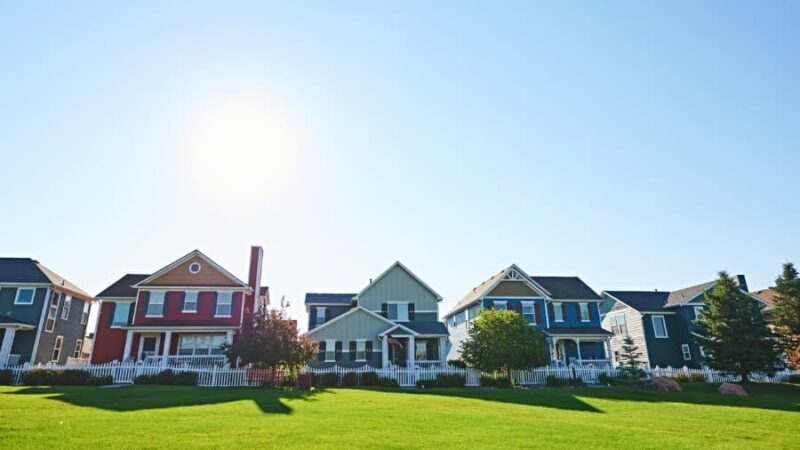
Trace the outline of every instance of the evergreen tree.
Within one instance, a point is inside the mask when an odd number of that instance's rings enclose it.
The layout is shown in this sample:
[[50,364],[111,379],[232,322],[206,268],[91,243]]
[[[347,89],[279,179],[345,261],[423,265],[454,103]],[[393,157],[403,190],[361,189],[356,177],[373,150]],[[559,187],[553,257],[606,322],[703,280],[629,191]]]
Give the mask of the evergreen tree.
[[784,347],[791,365],[795,368],[800,368],[800,278],[797,271],[792,263],[785,263],[781,275],[776,280],[773,289],[775,293],[773,313],[775,329]]
[[644,378],[645,373],[641,366],[643,366],[642,355],[631,336],[624,337],[623,343],[619,357],[620,361],[620,369],[623,378],[634,381]]
[[748,382],[750,373],[761,372],[772,374],[782,366],[779,343],[768,327],[765,317],[758,302],[740,290],[739,285],[723,270],[713,288],[705,293],[706,309],[701,320],[695,321],[703,337],[699,338],[705,354],[705,362],[712,368],[741,376],[743,382]]

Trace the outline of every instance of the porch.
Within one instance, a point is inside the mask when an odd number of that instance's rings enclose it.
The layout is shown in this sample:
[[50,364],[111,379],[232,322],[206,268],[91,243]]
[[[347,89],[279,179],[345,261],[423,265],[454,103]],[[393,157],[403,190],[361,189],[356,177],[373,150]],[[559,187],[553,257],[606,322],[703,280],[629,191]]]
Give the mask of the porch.
[[446,350],[447,336],[427,336],[404,334],[386,334],[380,336],[382,347],[382,368],[412,368],[423,369],[428,368],[446,368]]
[[138,362],[148,365],[157,365],[165,368],[212,367],[223,367],[229,365],[222,346],[232,342],[234,329],[220,330],[219,328],[205,329],[194,328],[190,329],[170,329],[166,330],[144,329],[128,329],[123,354],[123,362]]
[[11,366],[15,366],[19,364],[21,354],[11,354],[15,339],[17,335],[17,331],[27,331],[34,330],[35,326],[25,323],[17,321],[12,318],[5,316],[0,316],[0,367]]
[[552,337],[548,341],[551,365],[564,367],[568,366],[591,367],[600,368],[607,367],[611,367],[609,338],[605,337],[595,337],[561,336],[559,337]]

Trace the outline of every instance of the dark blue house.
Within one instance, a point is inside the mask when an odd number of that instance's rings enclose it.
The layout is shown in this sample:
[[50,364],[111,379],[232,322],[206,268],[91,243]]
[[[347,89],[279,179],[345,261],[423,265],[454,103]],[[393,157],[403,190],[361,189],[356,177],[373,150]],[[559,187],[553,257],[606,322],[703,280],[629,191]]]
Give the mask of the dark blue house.
[[[601,310],[603,327],[612,333],[611,348],[614,365],[618,365],[623,340],[627,337],[631,337],[643,355],[644,360],[648,366],[700,368],[703,364],[703,351],[696,338],[698,329],[694,321],[702,319],[702,311],[706,308],[704,293],[714,287],[716,280],[673,291],[604,291],[602,295],[603,301]],[[745,275],[737,275],[736,280],[741,290],[755,301],[764,304],[762,300],[748,293]]]
[[473,321],[481,310],[491,309],[515,311],[524,317],[531,326],[541,329],[546,336],[548,345],[548,357],[552,364],[567,365],[592,365],[599,366],[609,364],[609,349],[608,344],[610,333],[601,327],[599,308],[601,297],[579,278],[574,276],[529,276],[521,268],[512,264],[474,288],[444,316],[450,335],[451,349],[447,359],[460,359],[461,345],[468,335]]

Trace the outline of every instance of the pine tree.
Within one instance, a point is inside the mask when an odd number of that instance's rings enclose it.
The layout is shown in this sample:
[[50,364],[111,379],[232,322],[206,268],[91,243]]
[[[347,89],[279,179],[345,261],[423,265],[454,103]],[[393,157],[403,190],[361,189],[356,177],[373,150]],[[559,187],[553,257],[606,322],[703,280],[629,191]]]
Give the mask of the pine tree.
[[620,369],[622,373],[623,378],[630,380],[641,380],[644,376],[644,371],[641,367],[643,363],[642,358],[641,360],[642,355],[631,336],[624,337],[623,343],[619,357],[621,361]]
[[775,293],[773,313],[775,329],[788,355],[790,364],[796,368],[800,368],[800,278],[797,271],[792,263],[785,263],[783,267],[782,274],[776,279],[774,289]]
[[772,374],[782,366],[779,343],[768,327],[765,317],[758,302],[740,290],[739,285],[723,270],[713,288],[705,293],[705,301],[708,308],[703,315],[703,320],[695,321],[701,333],[700,341],[705,353],[705,362],[712,368],[741,376],[743,382],[748,382],[750,373],[761,372]]

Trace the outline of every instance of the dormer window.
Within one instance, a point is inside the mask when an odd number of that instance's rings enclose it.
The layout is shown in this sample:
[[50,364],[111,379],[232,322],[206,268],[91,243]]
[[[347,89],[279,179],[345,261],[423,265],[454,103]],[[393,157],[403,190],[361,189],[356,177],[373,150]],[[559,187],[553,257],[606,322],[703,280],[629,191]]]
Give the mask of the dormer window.
[[194,262],[189,265],[189,270],[192,274],[196,274],[200,272],[202,268],[201,264],[198,262]]

